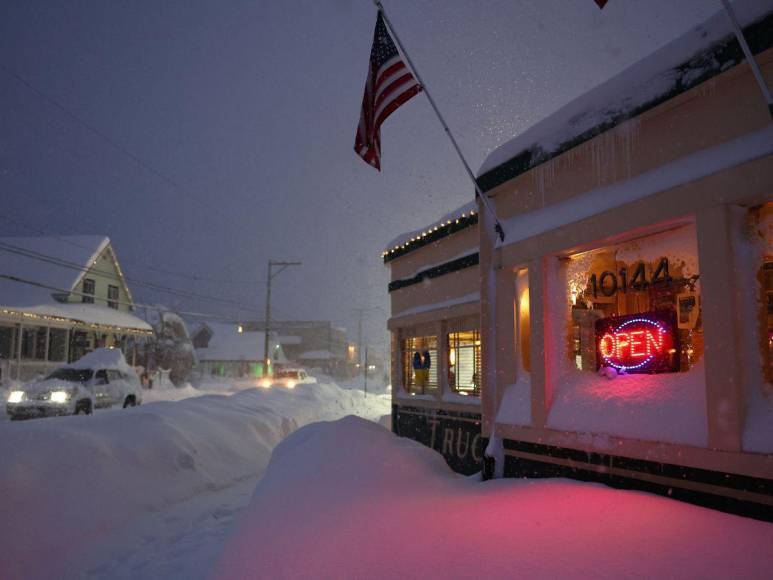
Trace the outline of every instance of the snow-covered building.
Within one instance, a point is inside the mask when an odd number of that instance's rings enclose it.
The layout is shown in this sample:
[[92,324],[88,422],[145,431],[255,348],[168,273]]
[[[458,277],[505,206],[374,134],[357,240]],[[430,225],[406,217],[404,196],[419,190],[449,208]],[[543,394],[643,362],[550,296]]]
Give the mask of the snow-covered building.
[[[476,213],[479,278],[470,284],[454,268],[474,245],[461,246],[462,233],[451,231],[452,218],[393,242],[383,255],[391,269],[393,356],[393,429],[434,445],[451,464],[469,472],[479,455],[475,437],[489,442],[483,466],[486,476],[564,476],[641,489],[764,519],[773,519],[773,176],[773,128],[770,113],[733,34],[727,14],[721,13],[569,104],[489,155],[477,177],[505,229],[505,241],[498,240],[487,211]],[[452,361],[449,326],[460,304],[471,303],[470,319],[478,318],[481,345],[480,400],[475,412],[459,406],[447,372]],[[750,0],[733,3],[768,85],[773,87],[773,8],[768,1]],[[437,363],[435,374],[418,373],[425,390],[414,389],[415,355],[426,350]]]
[[[335,325],[330,321],[321,321],[317,320],[307,321],[298,320],[290,321],[271,320],[271,331],[278,333],[277,340],[281,345],[288,359],[294,363],[312,368],[319,368],[332,376],[345,376],[354,369],[352,353],[346,335],[346,330]],[[245,330],[263,331],[265,327],[264,321],[246,321],[244,325]]]
[[[192,334],[191,338],[198,361],[198,370],[203,376],[234,377],[259,377],[263,375],[264,362],[265,332],[246,330],[242,324],[215,322],[206,322],[199,325]],[[275,333],[269,333],[269,370],[283,366],[288,362],[281,344],[277,341]]]
[[29,379],[62,363],[76,360],[93,349],[101,347],[118,347],[123,349],[128,361],[132,361],[136,342],[153,333],[149,324],[135,316],[131,294],[109,239],[104,236],[68,236],[42,237],[0,237],[0,381]]
[[477,207],[472,202],[444,216],[425,229],[400,236],[392,241],[383,256],[391,271],[389,287],[391,314],[388,324],[391,333],[393,410],[392,425],[396,433],[414,438],[443,453],[450,465],[462,473],[473,473],[480,470],[484,446],[481,437],[481,372],[479,240]]

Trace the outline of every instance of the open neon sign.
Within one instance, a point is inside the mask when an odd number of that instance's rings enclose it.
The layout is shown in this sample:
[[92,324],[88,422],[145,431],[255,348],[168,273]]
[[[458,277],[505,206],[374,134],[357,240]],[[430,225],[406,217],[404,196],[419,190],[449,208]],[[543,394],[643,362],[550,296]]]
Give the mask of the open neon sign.
[[675,372],[679,370],[678,336],[675,331],[676,325],[675,312],[650,312],[650,313],[601,319],[596,322],[596,337],[599,366],[609,366],[632,373],[646,373]]

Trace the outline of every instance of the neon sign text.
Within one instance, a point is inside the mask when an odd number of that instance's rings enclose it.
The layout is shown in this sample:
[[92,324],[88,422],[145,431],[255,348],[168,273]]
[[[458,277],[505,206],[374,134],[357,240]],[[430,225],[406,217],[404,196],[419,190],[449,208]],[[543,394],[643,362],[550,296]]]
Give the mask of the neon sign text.
[[609,366],[628,372],[670,372],[677,371],[679,367],[678,350],[676,346],[678,338],[674,332],[675,324],[673,323],[674,313],[664,312],[655,312],[647,314],[602,319],[596,322],[597,350],[600,366]]

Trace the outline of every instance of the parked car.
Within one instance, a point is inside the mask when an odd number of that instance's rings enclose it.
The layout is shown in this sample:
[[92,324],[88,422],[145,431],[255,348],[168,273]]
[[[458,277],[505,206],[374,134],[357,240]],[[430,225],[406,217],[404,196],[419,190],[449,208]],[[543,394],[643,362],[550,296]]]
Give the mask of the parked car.
[[117,349],[96,349],[76,362],[59,367],[43,379],[27,383],[21,389],[11,390],[7,401],[6,410],[11,419],[18,419],[35,417],[92,413],[93,409],[120,405],[125,408],[141,404],[142,400],[140,381],[135,372],[126,362],[121,351]]
[[276,384],[284,386],[288,388],[294,388],[297,384],[306,383],[316,383],[316,379],[308,375],[308,373],[303,369],[287,368],[285,369],[277,370],[272,376],[262,380],[260,385],[268,387],[272,384]]

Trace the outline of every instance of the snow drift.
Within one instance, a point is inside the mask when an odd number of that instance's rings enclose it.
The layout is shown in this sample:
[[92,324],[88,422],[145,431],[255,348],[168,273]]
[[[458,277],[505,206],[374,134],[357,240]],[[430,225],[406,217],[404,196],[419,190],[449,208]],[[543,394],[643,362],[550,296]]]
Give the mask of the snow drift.
[[[86,417],[82,416],[0,424],[0,552],[0,578],[46,578],[66,576],[68,570],[75,570],[93,543],[132,518],[260,474],[268,463],[273,447],[297,427],[311,421],[336,418],[367,408],[361,393],[327,385],[300,385],[292,390],[278,388],[244,390],[231,396],[207,395],[176,402],[159,402],[129,410],[107,411]],[[385,411],[375,396],[366,400],[374,417]]]
[[227,544],[217,570],[216,578],[417,578],[452,577],[599,578],[640,577],[765,578],[773,567],[773,526],[647,494],[615,490],[599,485],[560,480],[497,480],[484,483],[452,474],[439,455],[412,441],[398,438],[382,428],[350,416],[334,423],[316,424],[298,430],[277,447],[242,521]]

